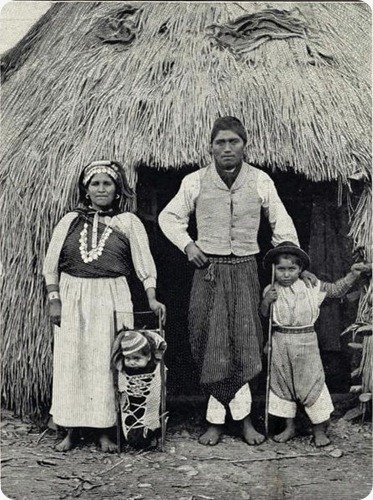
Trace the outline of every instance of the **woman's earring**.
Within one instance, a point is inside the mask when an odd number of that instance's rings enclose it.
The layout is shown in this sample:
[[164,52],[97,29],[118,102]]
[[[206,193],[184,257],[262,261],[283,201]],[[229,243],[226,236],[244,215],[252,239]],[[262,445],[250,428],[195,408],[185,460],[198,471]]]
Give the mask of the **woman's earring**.
[[86,200],[87,199],[91,198],[89,197],[88,192],[85,196]]
[[114,197],[117,199],[121,198],[120,197],[120,195],[118,194]]

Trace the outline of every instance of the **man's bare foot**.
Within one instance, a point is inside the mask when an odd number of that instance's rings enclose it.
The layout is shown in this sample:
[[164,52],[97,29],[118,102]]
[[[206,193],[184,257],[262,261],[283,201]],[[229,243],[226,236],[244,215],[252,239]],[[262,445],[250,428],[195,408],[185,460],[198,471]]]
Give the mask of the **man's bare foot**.
[[70,450],[75,446],[77,438],[77,434],[75,429],[68,429],[67,435],[66,436],[60,443],[55,446],[55,450],[59,452],[65,452]]
[[275,435],[272,439],[277,442],[283,443],[291,439],[296,436],[296,431],[294,421],[292,418],[287,418],[286,421],[286,427],[284,431],[279,434]]
[[251,445],[256,445],[260,444],[265,441],[265,436],[256,431],[252,424],[250,415],[249,417],[248,415],[243,421],[243,429],[242,429],[244,441],[248,444]]
[[312,427],[314,442],[316,447],[321,447],[326,446],[330,444],[330,440],[326,434],[325,429],[325,422],[318,424],[314,424]]
[[220,425],[210,424],[207,430],[199,439],[199,443],[204,445],[211,446],[217,445],[220,439],[220,437],[223,431],[223,425]]
[[103,432],[100,436],[99,439],[99,443],[102,451],[108,453],[112,453],[116,451],[117,450],[117,446],[109,437],[107,433]]

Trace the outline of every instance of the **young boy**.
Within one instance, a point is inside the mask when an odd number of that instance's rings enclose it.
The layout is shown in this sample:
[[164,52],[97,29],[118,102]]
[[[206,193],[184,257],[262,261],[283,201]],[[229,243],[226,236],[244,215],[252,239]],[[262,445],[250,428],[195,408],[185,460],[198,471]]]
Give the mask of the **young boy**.
[[315,287],[307,288],[303,281],[299,279],[299,274],[311,264],[307,254],[291,242],[284,242],[268,252],[264,258],[264,267],[275,264],[275,283],[265,288],[260,312],[265,316],[269,315],[271,302],[273,305],[272,357],[269,402],[269,413],[286,419],[286,427],[284,431],[273,438],[278,442],[285,442],[295,436],[294,420],[297,402],[303,405],[311,421],[315,446],[326,446],[330,441],[326,434],[326,425],[334,408],[325,381],[325,377],[318,346],[317,336],[314,330],[314,325],[319,315],[320,306],[325,297],[342,297],[362,273],[370,271],[370,266],[363,263],[353,264],[349,273],[335,283],[318,282]]
[[135,448],[144,448],[150,445],[155,432],[160,426],[159,410],[160,406],[161,382],[159,364],[166,349],[166,343],[159,334],[151,330],[123,330],[118,333],[112,349],[112,368],[118,371],[118,389],[120,396],[120,405],[122,420],[122,427],[124,435],[128,443]]

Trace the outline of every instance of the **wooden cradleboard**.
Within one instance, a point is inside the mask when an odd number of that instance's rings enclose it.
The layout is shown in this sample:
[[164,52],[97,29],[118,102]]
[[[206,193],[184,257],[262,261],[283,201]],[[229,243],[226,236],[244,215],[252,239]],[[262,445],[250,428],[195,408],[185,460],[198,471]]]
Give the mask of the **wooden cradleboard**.
[[[126,388],[130,389],[132,384],[126,385],[128,381],[137,378],[147,378],[141,375],[129,376],[115,369],[113,376],[115,395],[117,419],[117,441],[118,453],[121,453],[122,443],[122,433],[125,437],[128,430],[124,419],[127,411],[128,417],[128,407],[126,401],[128,398],[123,397],[126,392]],[[159,362],[158,369],[156,368],[153,375],[156,376],[158,381],[156,385],[159,389],[159,408],[156,419],[160,422],[161,434],[161,451],[164,451],[165,447],[167,418],[166,401],[166,369],[163,354]],[[158,329],[151,329],[139,328],[146,336],[156,337],[161,344],[165,337],[162,323],[161,314],[159,314],[158,321]],[[115,339],[121,327],[118,323],[118,315],[122,312],[118,311],[114,311],[114,319]],[[145,312],[135,313],[133,314],[153,314],[150,310]],[[153,427],[149,428],[154,430],[154,417],[153,420]],[[154,399],[150,396],[152,403],[154,403]],[[154,405],[150,406],[154,409]]]

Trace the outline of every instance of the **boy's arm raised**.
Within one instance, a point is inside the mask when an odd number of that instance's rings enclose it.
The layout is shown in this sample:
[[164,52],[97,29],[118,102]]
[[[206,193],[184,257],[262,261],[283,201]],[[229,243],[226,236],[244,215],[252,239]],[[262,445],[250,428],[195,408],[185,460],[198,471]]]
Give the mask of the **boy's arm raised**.
[[363,262],[359,262],[361,263],[356,263],[351,266],[351,270],[345,277],[340,279],[334,283],[322,282],[321,286],[321,290],[325,292],[327,297],[334,298],[339,298],[345,295],[349,289],[350,289],[360,276],[360,275],[364,273],[368,273],[372,271],[371,265]]

